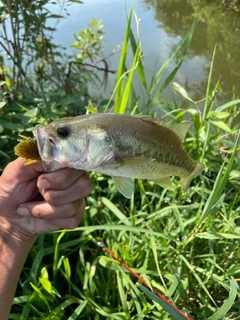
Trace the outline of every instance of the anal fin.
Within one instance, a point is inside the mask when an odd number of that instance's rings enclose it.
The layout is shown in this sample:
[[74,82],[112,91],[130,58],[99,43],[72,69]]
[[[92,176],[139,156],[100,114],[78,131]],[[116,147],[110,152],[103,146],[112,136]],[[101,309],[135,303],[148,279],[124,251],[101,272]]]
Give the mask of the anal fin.
[[151,180],[155,183],[166,189],[170,190],[172,189],[172,185],[170,177],[162,177],[162,178]]
[[113,176],[112,179],[118,191],[124,196],[130,199],[132,196],[133,191],[134,193],[134,180],[130,179],[132,178],[121,177]]

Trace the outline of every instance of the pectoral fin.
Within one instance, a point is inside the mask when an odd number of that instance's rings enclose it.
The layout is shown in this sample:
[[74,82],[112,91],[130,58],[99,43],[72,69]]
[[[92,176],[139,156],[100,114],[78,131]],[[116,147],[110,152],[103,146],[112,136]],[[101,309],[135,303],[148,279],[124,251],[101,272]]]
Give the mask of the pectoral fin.
[[127,198],[131,199],[132,194],[134,191],[134,180],[133,180],[129,178],[122,177],[118,177],[114,176],[116,177],[112,177],[114,183],[117,189],[121,194]]
[[155,180],[151,180],[155,183],[166,189],[170,190],[172,189],[172,185],[170,177],[163,177]]

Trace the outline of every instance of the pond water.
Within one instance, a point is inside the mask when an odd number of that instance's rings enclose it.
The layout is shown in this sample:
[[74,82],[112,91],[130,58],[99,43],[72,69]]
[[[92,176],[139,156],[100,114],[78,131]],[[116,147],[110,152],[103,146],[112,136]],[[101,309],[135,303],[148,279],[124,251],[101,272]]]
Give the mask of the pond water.
[[[214,48],[217,43],[213,77],[213,85],[219,80],[226,95],[221,98],[225,100],[231,99],[233,87],[238,97],[240,90],[240,13],[235,11],[239,8],[223,6],[222,1],[192,0],[185,1],[177,0],[137,0],[133,1],[111,0],[87,0],[82,4],[72,4],[67,10],[70,16],[60,21],[55,36],[55,42],[68,47],[71,51],[71,41],[74,32],[85,28],[91,19],[101,19],[105,29],[104,43],[105,57],[122,44],[126,25],[126,18],[131,6],[141,20],[140,25],[140,32],[144,56],[143,60],[146,74],[149,83],[154,72],[159,69],[173,48],[190,28],[195,16],[199,21],[195,29],[190,52],[174,80],[183,86],[194,100],[199,100],[205,96],[208,74]],[[104,93],[103,88],[90,88],[97,93],[102,93],[107,99],[114,88],[115,75],[109,75],[107,90]],[[118,53],[108,59],[109,67],[115,71],[118,65],[120,54]],[[172,100],[174,93],[170,86],[163,94],[162,98]],[[175,65],[174,60],[166,72],[166,77]],[[139,95],[142,88],[136,83],[136,90]],[[136,30],[134,20],[132,28]],[[127,68],[131,65],[130,57]]]

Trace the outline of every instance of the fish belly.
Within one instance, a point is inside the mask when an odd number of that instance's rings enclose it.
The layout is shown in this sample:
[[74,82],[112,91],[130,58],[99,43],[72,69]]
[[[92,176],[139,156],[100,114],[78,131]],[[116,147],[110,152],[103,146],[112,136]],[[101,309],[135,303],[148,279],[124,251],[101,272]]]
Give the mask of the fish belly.
[[126,164],[123,166],[119,166],[115,165],[115,167],[110,165],[106,166],[107,167],[96,168],[94,171],[112,176],[124,177],[136,179],[141,179],[154,180],[158,179],[162,177],[177,176],[184,176],[190,174],[183,169],[184,168],[179,168],[172,165],[166,165],[165,163],[161,163],[154,161],[149,160],[149,161],[146,160],[145,162],[137,165]]

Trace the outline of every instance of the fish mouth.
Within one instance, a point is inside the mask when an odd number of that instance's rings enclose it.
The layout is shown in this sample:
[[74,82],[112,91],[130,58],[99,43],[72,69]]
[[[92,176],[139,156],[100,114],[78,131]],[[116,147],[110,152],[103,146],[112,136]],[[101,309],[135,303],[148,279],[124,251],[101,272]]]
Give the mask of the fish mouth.
[[51,133],[46,130],[44,126],[37,126],[33,131],[34,136],[37,141],[37,143],[39,154],[42,160],[42,165],[45,172],[52,172],[61,168],[62,166],[61,162],[59,160],[59,154],[57,146],[57,144],[54,140],[54,139],[51,135]]
[[37,126],[33,131],[33,132],[35,139],[36,137],[39,154],[41,158],[44,162],[51,162],[54,160],[55,160],[56,151],[57,149],[56,144],[51,136],[45,129],[43,126]]

